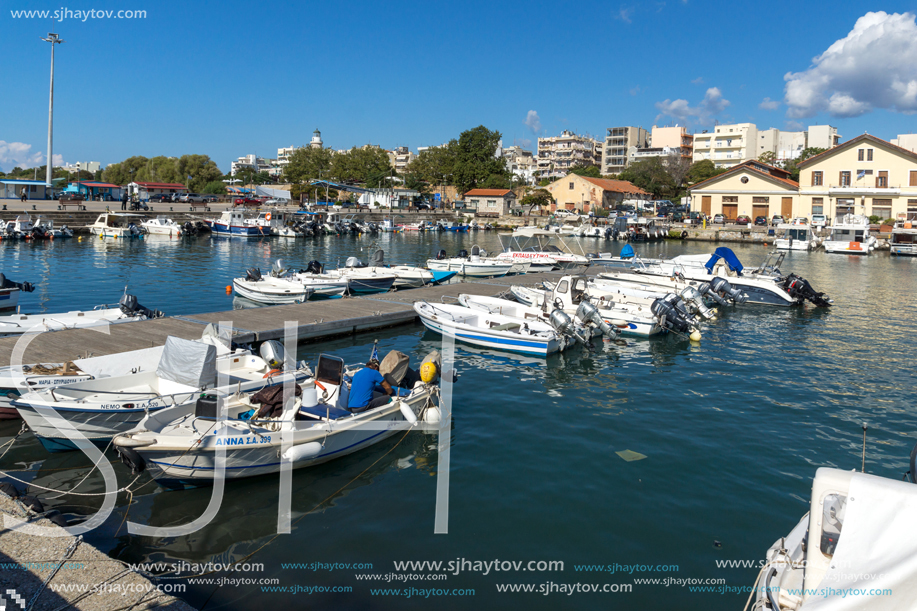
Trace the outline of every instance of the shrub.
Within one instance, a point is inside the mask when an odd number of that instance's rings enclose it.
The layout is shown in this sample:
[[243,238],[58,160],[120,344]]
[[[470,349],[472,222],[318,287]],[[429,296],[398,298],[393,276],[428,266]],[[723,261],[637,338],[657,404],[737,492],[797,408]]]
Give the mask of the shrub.
[[873,216],[869,216],[869,220],[870,224],[877,224],[881,221],[880,217],[876,215],[871,215]]

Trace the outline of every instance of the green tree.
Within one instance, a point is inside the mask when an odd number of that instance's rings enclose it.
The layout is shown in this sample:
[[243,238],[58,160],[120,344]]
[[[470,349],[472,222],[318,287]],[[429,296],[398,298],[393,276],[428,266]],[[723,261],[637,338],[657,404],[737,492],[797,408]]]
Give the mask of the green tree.
[[520,204],[532,210],[536,207],[548,207],[555,201],[549,191],[543,188],[539,188],[527,194],[520,200]]
[[485,179],[482,184],[478,185],[482,188],[495,189],[510,189],[512,185],[510,177],[503,174],[492,174]]
[[800,172],[798,168],[798,164],[807,159],[823,152],[828,149],[817,147],[810,147],[802,150],[797,158],[786,160],[783,165],[783,169],[790,173],[790,178],[795,181],[799,182]]
[[210,159],[208,155],[184,155],[177,160],[177,169],[180,175],[186,179],[178,182],[184,182],[192,192],[200,192],[204,187],[208,183],[221,180],[222,174],[215,162]]
[[331,178],[330,170],[332,162],[333,152],[327,148],[319,148],[303,147],[295,150],[289,157],[289,162],[284,171],[283,177],[285,181],[298,184],[310,182],[322,178]]
[[579,164],[569,170],[570,173],[586,177],[597,178],[601,178],[600,170],[597,166],[589,165]]
[[354,147],[345,153],[334,155],[331,162],[331,176],[345,182],[361,184],[369,188],[376,188],[389,184],[393,171],[387,152],[381,149],[369,147],[363,148]]
[[202,189],[198,192],[206,194],[226,194],[226,185],[220,180],[212,181],[204,185]]
[[409,163],[405,171],[406,175],[414,175],[416,180],[426,182],[432,185],[454,185],[453,175],[458,145],[458,141],[452,140],[446,146],[430,148],[422,152]]
[[488,130],[484,125],[463,132],[459,137],[455,154],[452,182],[461,194],[480,186],[489,179],[495,181],[494,176],[505,176],[508,182],[510,178],[510,173],[502,159],[495,156],[501,137],[500,132]]
[[119,163],[109,164],[103,172],[103,181],[118,185],[125,185],[134,180],[141,180],[140,175],[141,169],[146,168],[149,160],[145,157],[141,156],[133,156]]
[[770,151],[764,151],[757,159],[759,162],[767,164],[772,166],[776,166],[777,161],[775,152]]
[[701,160],[693,164],[690,168],[687,175],[687,180],[689,184],[695,184],[721,174],[728,170],[724,168],[717,168],[712,160]]
[[629,182],[651,193],[656,198],[670,198],[677,190],[677,186],[667,169],[664,159],[653,157],[633,163],[619,174],[618,178]]

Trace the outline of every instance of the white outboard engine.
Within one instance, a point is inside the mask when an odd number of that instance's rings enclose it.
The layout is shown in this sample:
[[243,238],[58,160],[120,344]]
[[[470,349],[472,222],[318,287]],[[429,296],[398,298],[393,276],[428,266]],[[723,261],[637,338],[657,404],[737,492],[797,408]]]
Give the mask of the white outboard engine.
[[148,319],[152,319],[159,318],[164,316],[163,312],[147,308],[138,303],[136,296],[125,293],[119,301],[119,305],[122,312],[129,315],[139,314]]
[[687,333],[691,330],[691,325],[686,311],[681,306],[679,296],[673,293],[669,293],[665,297],[654,300],[651,306],[651,311],[657,318],[660,325],[665,328],[682,334]]
[[132,237],[135,237],[141,235],[142,231],[137,225],[132,222],[133,223],[130,223],[128,228],[130,233]]
[[579,305],[575,316],[584,322],[591,322],[602,332],[605,337],[613,339],[620,335],[620,330],[608,324],[602,317],[597,307],[587,300],[583,300]]
[[549,322],[560,334],[566,337],[572,337],[584,344],[587,344],[587,340],[577,332],[573,319],[562,310],[558,308],[553,310],[549,316]]
[[260,281],[263,277],[260,268],[255,267],[247,270],[246,275],[246,280],[255,282]]
[[727,306],[728,302],[714,291],[713,290],[709,283],[702,283],[696,289],[702,297],[708,298],[722,306]]
[[271,275],[276,277],[280,277],[285,273],[287,269],[282,259],[276,259],[272,266]]
[[284,369],[285,355],[285,351],[282,344],[276,340],[269,340],[262,343],[259,349],[259,354],[264,361],[269,365],[271,369]]
[[356,257],[351,257],[347,258],[345,262],[344,267],[349,268],[358,268],[365,267],[365,264],[361,260]]
[[706,320],[713,320],[716,316],[716,312],[707,307],[699,290],[692,286],[687,286],[678,294],[693,311]]
[[713,291],[727,299],[729,299],[738,304],[745,304],[748,298],[747,295],[738,289],[734,288],[728,281],[720,277],[716,277],[712,279],[710,284]]

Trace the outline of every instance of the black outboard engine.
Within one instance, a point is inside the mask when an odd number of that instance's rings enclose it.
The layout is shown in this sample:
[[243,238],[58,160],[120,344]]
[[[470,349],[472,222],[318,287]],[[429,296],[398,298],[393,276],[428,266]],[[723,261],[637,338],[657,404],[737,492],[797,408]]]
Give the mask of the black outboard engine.
[[684,334],[690,332],[692,326],[689,321],[689,316],[680,301],[679,297],[673,293],[669,293],[665,297],[654,300],[651,306],[651,311],[657,318],[661,326],[672,331]]
[[10,280],[6,278],[4,274],[0,273],[0,289],[5,289],[16,288],[24,292],[34,292],[34,287],[32,284],[27,282],[23,283],[18,283]]
[[307,273],[315,274],[319,274],[323,273],[323,265],[318,260],[314,260],[309,262],[306,268]]
[[246,275],[246,280],[255,282],[260,281],[263,277],[260,268],[255,267],[247,270]]
[[467,250],[463,249],[459,251],[458,256],[460,258],[468,258],[469,254]]
[[807,300],[820,307],[827,307],[832,305],[833,301],[829,299],[825,293],[817,293],[811,286],[807,280],[795,274],[789,274],[784,281],[782,286],[787,293],[798,302]]
[[713,290],[710,285],[711,284],[705,282],[697,287],[697,291],[701,296],[712,300],[722,306],[728,306],[727,301]]
[[149,319],[153,319],[163,317],[164,315],[161,311],[149,309],[138,303],[136,296],[125,293],[122,297],[119,302],[120,309],[126,314],[130,315],[139,314]]
[[43,239],[47,237],[45,230],[42,227],[34,226],[31,232],[33,239]]
[[748,298],[746,294],[734,287],[726,280],[720,277],[716,277],[711,280],[710,284],[713,291],[727,299],[729,299],[738,304],[745,304]]
[[436,258],[438,260],[443,260],[447,258],[446,250],[442,249],[437,253]]

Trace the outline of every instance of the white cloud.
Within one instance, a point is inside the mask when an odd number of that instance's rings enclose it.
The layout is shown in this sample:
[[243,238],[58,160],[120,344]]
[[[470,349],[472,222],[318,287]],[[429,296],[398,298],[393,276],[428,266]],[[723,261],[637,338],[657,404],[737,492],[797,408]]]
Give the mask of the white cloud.
[[632,17],[635,8],[632,7],[624,7],[622,6],[619,10],[617,18],[629,24],[632,23],[631,15]]
[[703,77],[699,77],[697,78],[692,80],[690,83],[699,85],[704,83],[704,81]]
[[759,108],[766,110],[776,110],[780,105],[780,101],[771,100],[769,97],[765,97],[759,105]]
[[789,120],[785,122],[785,131],[803,131],[805,126],[801,123],[796,121]]
[[31,153],[32,145],[20,142],[8,142],[0,140],[0,170],[5,171],[10,171],[15,167],[28,168],[42,165],[44,158],[44,154],[40,152]]
[[638,95],[641,91],[641,87],[638,85],[629,90],[630,95],[634,96]]
[[542,129],[542,125],[538,113],[534,110],[530,110],[527,114],[524,124],[532,131],[532,133],[537,135]]
[[657,102],[655,106],[661,113],[655,118],[658,123],[665,115],[684,123],[705,123],[723,111],[730,105],[729,101],[723,98],[720,90],[716,87],[712,87],[706,90],[705,96],[698,106],[692,108],[687,100],[681,99],[671,100],[667,99],[661,102]]
[[810,117],[821,111],[826,111],[835,117],[855,117],[879,108],[894,110],[907,114],[917,112],[917,24],[913,13],[891,14],[880,12],[870,12],[859,18],[848,35],[832,44],[824,53],[813,59],[812,65],[806,71],[785,74],[785,101],[789,108],[787,115],[792,118]]

